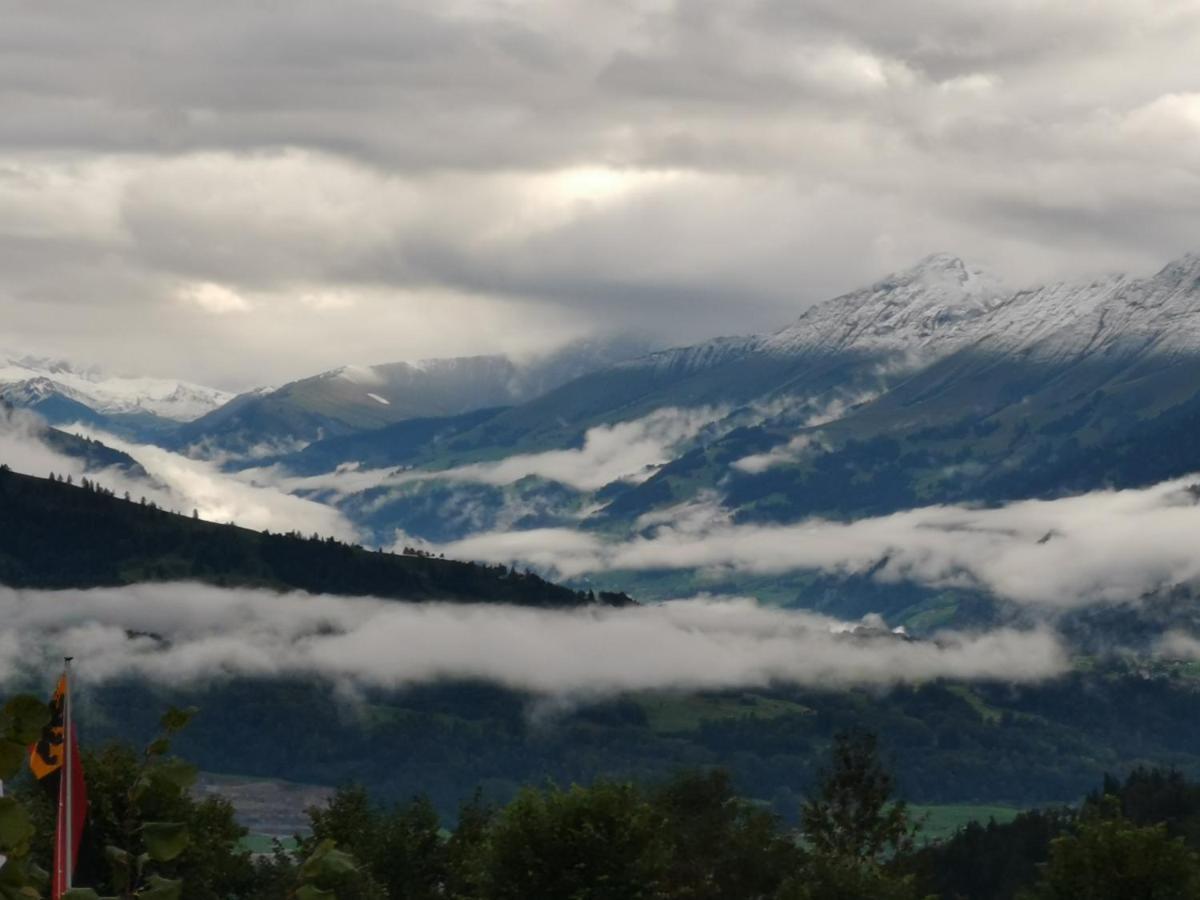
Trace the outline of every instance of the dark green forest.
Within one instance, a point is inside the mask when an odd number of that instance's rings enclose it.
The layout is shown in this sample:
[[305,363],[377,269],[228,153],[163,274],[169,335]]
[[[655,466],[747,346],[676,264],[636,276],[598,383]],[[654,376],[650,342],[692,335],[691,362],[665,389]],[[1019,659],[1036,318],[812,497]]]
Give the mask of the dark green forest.
[[[81,720],[90,741],[151,734],[155,724],[150,711],[169,703],[200,706],[206,713],[181,739],[184,750],[206,771],[329,785],[352,781],[369,783],[379,799],[390,802],[423,791],[443,817],[452,818],[462,796],[479,787],[489,802],[509,802],[524,785],[550,777],[567,784],[614,776],[648,784],[681,766],[721,767],[729,771],[738,793],[792,818],[835,732],[861,726],[882,736],[904,794],[917,803],[1034,805],[1078,800],[1108,772],[1128,772],[1141,765],[1169,765],[1200,778],[1200,681],[1195,667],[1130,657],[1082,657],[1074,674],[1038,685],[936,683],[888,690],[820,690],[781,686],[751,691],[626,695],[573,708],[547,707],[540,699],[482,683],[444,683],[346,696],[322,681],[225,678],[170,692],[142,682],[112,682],[80,688]],[[196,520],[114,496],[96,485],[78,486],[8,473],[0,473],[0,580],[12,585],[38,587],[117,585],[147,580],[188,578],[220,585],[250,585],[413,599],[489,601],[561,606],[587,602],[590,597],[527,574],[421,556],[384,554],[325,539],[269,534]],[[631,603],[625,595],[600,593],[599,602]]]
[[548,582],[533,573],[435,558],[417,553],[395,554],[374,551],[315,535],[259,533],[240,527],[209,522],[154,507],[141,498],[120,497],[96,484],[77,485],[26,476],[0,468],[0,583],[15,587],[52,589],[125,585],[145,581],[198,581],[220,586],[243,586],[349,595],[367,595],[404,600],[518,604],[541,607],[572,607],[595,601],[619,606],[633,602],[624,595],[603,593],[596,597]]
[[[227,799],[188,792],[196,770],[170,753],[175,731],[163,732],[140,753],[124,742],[90,747],[83,753],[92,801],[72,900],[105,896],[192,900],[390,900],[526,900],[910,900],[1143,900],[1200,897],[1200,785],[1169,769],[1137,769],[1124,778],[1104,777],[1081,803],[1031,810],[1006,823],[971,823],[938,842],[920,840],[920,815],[909,808],[874,734],[857,730],[838,733],[824,757],[817,778],[788,821],[739,795],[727,772],[711,768],[678,769],[651,784],[608,778],[569,784],[544,779],[497,805],[477,793],[464,797],[452,822],[445,821],[424,793],[385,803],[363,785],[345,785],[323,803],[307,810],[307,831],[265,853],[251,853]],[[54,806],[43,787],[25,779],[5,807],[9,821],[17,805],[27,842],[16,856],[34,892],[12,896],[38,897],[36,868],[51,865]],[[0,848],[12,849],[11,831],[0,826]],[[187,714],[172,712],[163,721],[186,722]]]
[[[398,690],[339,691],[323,680],[220,677],[180,691],[128,680],[81,685],[77,700],[92,780],[110,818],[128,821],[120,801],[143,761],[125,742],[153,741],[164,705],[195,705],[203,712],[171,743],[203,771],[345,787],[326,806],[310,811],[312,833],[268,856],[252,856],[225,800],[172,795],[154,815],[185,819],[199,840],[161,868],[162,877],[184,881],[184,898],[392,897],[753,898],[950,897],[1197,897],[1195,850],[1200,839],[1200,716],[1200,671],[1196,666],[1111,653],[1080,657],[1071,675],[1037,685],[935,683],[882,690],[822,690],[780,686],[749,691],[630,694],[570,707],[481,683],[445,682]],[[170,512],[88,482],[79,486],[0,470],[0,581],[16,587],[66,588],[177,580],[430,601],[503,602],[549,607],[633,603],[626,594],[575,591],[505,567],[458,563],[417,553],[387,554],[317,536],[261,533]],[[849,734],[879,735],[868,756],[874,789],[922,806],[994,804],[1027,810],[1012,821],[972,824],[931,846],[919,835],[920,815],[886,802],[873,806],[877,832],[856,846],[834,827],[836,802],[817,818],[812,803],[836,789]],[[1102,858],[1131,868],[1111,880],[1124,894],[1086,882]],[[23,795],[42,815],[44,837],[47,808],[28,785]],[[1138,892],[1165,879],[1177,888]],[[91,862],[102,880],[107,862]]]
[[681,767],[719,767],[728,770],[738,791],[787,819],[795,815],[799,798],[811,789],[834,734],[849,728],[866,728],[881,735],[904,796],[920,804],[1000,804],[1018,807],[1078,800],[1109,772],[1125,773],[1144,765],[1169,765],[1200,778],[1200,688],[1188,669],[1145,670],[1117,665],[1035,686],[933,684],[883,691],[780,688],[750,692],[636,694],[567,709],[546,707],[537,698],[478,683],[442,683],[348,697],[321,681],[246,679],[214,681],[186,692],[158,690],[137,682],[82,687],[80,710],[90,740],[150,736],[154,727],[153,711],[168,703],[197,705],[205,711],[181,739],[180,747],[206,771],[323,784],[365,782],[380,800],[394,801],[418,792],[428,795],[442,817],[452,817],[460,799],[478,786],[490,802],[508,802],[523,785],[551,778],[567,784],[614,776],[648,784]]

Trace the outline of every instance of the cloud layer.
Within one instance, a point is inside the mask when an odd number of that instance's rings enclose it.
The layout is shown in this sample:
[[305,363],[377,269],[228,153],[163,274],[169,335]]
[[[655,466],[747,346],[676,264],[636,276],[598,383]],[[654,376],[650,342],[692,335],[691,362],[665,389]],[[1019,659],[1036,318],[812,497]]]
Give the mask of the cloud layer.
[[346,464],[332,472],[314,476],[289,476],[276,467],[246,469],[237,477],[255,484],[269,484],[290,492],[307,491],[327,491],[342,496],[376,488],[436,480],[478,483],[497,486],[508,485],[530,476],[555,481],[581,491],[594,491],[616,481],[638,482],[649,477],[656,468],[672,460],[677,447],[726,414],[718,408],[679,409],[667,406],[639,419],[588,428],[581,447],[512,455],[498,460],[436,470],[359,469],[355,464]]
[[0,203],[2,207],[0,304],[11,343],[143,371],[237,386],[304,375],[344,362],[536,348],[596,329],[654,327],[680,340],[782,324],[806,305],[946,248],[1025,280],[1114,268],[1145,270],[1186,249],[1200,225],[1200,16],[1193,5],[1165,0],[1005,0],[984,4],[899,0],[858,9],[834,0],[598,3],[581,0],[295,3],[282,7],[217,0],[201,5],[69,2],[12,5],[0,41]]
[[623,610],[548,611],[517,607],[422,604],[213,588],[191,584],[159,584],[116,589],[47,592],[0,589],[0,677],[13,678],[30,665],[54,666],[64,654],[74,656],[80,677],[94,683],[130,675],[177,686],[215,677],[316,675],[351,685],[395,687],[443,679],[480,679],[542,695],[579,698],[640,690],[682,690],[750,687],[781,683],[829,687],[910,683],[942,678],[1028,682],[1054,677],[1067,669],[1066,655],[1051,632],[1003,630],[979,634],[944,633],[932,641],[909,641],[889,633],[853,634],[847,624],[815,615],[764,608],[750,601],[691,600]]
[[108,446],[127,453],[143,466],[150,479],[134,476],[114,467],[100,471],[90,470],[82,459],[56,451],[42,439],[47,427],[39,417],[29,411],[0,409],[0,461],[15,471],[43,478],[52,473],[78,481],[85,475],[118,494],[129,493],[134,499],[143,497],[161,507],[188,514],[194,509],[203,520],[233,523],[257,530],[312,532],[354,541],[358,532],[335,508],[303,498],[292,496],[272,486],[253,485],[221,471],[215,463],[191,459],[153,446],[135,444],[81,425],[67,430],[99,440]]
[[609,570],[723,569],[762,574],[808,569],[847,573],[871,573],[880,581],[909,580],[931,585],[980,588],[1019,602],[1058,608],[1130,600],[1161,586],[1200,578],[1200,563],[1192,539],[1200,525],[1196,479],[1183,479],[1140,490],[1101,491],[1063,499],[1020,501],[996,508],[936,506],[847,522],[812,520],[782,527],[731,523],[727,512],[712,504],[671,511],[641,523],[645,532],[629,540],[613,541],[577,530],[545,529],[477,535],[442,547],[449,556],[498,562],[523,561],[567,577]]

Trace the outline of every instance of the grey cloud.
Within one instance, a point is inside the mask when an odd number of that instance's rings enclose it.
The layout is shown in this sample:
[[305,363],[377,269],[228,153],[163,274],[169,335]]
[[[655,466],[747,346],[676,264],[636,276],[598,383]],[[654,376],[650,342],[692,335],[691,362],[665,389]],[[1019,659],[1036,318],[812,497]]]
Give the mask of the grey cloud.
[[144,497],[162,507],[187,513],[194,509],[206,520],[235,523],[258,530],[315,532],[351,540],[357,539],[356,529],[334,508],[287,494],[273,487],[248,484],[222,472],[216,463],[191,459],[151,446],[133,444],[81,425],[67,430],[95,438],[134,457],[149,474],[149,480],[129,475],[119,469],[89,470],[80,459],[56,451],[43,440],[46,424],[29,411],[0,409],[0,461],[19,473],[43,477],[52,472],[78,480],[86,474],[104,487],[121,494],[127,491],[135,498]]
[[546,529],[474,536],[443,546],[448,555],[501,562],[520,560],[568,576],[608,570],[708,568],[767,573],[815,569],[838,572],[869,573],[882,582],[908,580],[931,585],[979,588],[1015,601],[1051,609],[1135,600],[1158,587],[1200,579],[1200,566],[1190,537],[1200,525],[1200,511],[1192,480],[1183,479],[1140,490],[1104,491],[1055,500],[1020,501],[996,508],[926,507],[882,517],[843,522],[813,520],[785,526],[735,525],[719,507],[670,518],[646,534],[622,541],[607,541],[596,535],[565,529]]
[[1200,638],[1192,634],[1179,630],[1172,630],[1165,634],[1159,641],[1155,649],[1158,656],[1170,659],[1195,661],[1200,658]]
[[[943,678],[1027,682],[1049,679],[1067,670],[1067,659],[1056,637],[1046,630],[945,633],[930,641],[910,641],[889,635],[864,636],[849,634],[850,625],[810,614],[762,608],[749,601],[680,601],[647,608],[561,612],[497,606],[450,606],[234,590],[177,584],[82,591],[40,592],[0,588],[0,611],[6,626],[0,641],[0,676],[11,678],[31,663],[29,648],[42,648],[44,668],[56,664],[64,653],[75,656],[79,677],[98,682],[124,676],[148,677],[162,683],[187,683],[214,677],[313,674],[351,685],[400,686],[442,679],[485,679],[517,690],[578,699],[635,690],[718,689],[785,683],[822,686],[891,685]],[[128,637],[130,628],[155,637]]]
[[[7,261],[0,308],[13,335],[50,353],[92,346],[91,359],[237,386],[299,376],[343,362],[530,348],[605,328],[650,328],[682,340],[780,325],[809,304],[945,248],[990,264],[1018,282],[1119,267],[1148,270],[1186,248],[1200,221],[1196,203],[1200,24],[1189,5],[1151,0],[973,4],[930,2],[589,2],[315,3],[76,3],[11,5],[0,40],[0,199],[6,206],[0,258]],[[178,297],[209,282],[244,299],[245,318],[209,321]],[[581,189],[580,169],[601,171],[612,189]],[[75,304],[68,320],[40,311],[41,302]],[[123,339],[97,342],[103,324]],[[167,347],[190,344],[187,361]]]
[[437,470],[360,469],[356,464],[344,465],[333,472],[312,476],[288,476],[274,467],[245,469],[237,477],[255,484],[269,484],[291,493],[307,491],[330,491],[342,496],[376,488],[433,480],[471,482],[505,486],[531,476],[559,482],[581,491],[594,491],[616,481],[638,482],[646,479],[658,467],[670,461],[683,443],[697,435],[703,428],[723,418],[727,410],[709,407],[683,410],[667,406],[639,419],[587,429],[582,447],[513,455],[496,460]]
[[1142,36],[1195,25],[1195,13],[1184,4],[1138,0],[1106,0],[1086,5],[1052,2],[1027,3],[1005,0],[981,6],[958,3],[953,0],[902,0],[886,4],[850,4],[829,0],[809,0],[803,3],[768,0],[757,5],[755,18],[764,27],[822,34],[828,37],[850,36],[912,61],[940,80],[989,68],[1009,70],[1041,60],[1086,56],[1113,50],[1129,43],[1134,27]]

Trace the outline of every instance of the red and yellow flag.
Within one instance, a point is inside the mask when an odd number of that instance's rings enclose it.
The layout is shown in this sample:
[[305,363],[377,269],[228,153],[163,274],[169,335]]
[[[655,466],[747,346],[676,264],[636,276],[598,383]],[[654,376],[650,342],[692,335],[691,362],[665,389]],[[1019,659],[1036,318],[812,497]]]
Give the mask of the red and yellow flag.
[[31,747],[30,766],[35,777],[40,781],[61,770],[65,758],[63,737],[65,728],[64,718],[68,684],[67,676],[65,672],[60,678],[50,703],[51,719],[44,729],[41,738]]
[[[35,777],[57,792],[58,804],[54,863],[50,898],[57,900],[71,887],[86,819],[88,800],[78,745],[77,732],[69,718],[69,676],[65,673],[60,677],[50,704],[51,720],[44,729],[41,737],[30,749],[30,765]],[[65,771],[69,755],[69,771]]]

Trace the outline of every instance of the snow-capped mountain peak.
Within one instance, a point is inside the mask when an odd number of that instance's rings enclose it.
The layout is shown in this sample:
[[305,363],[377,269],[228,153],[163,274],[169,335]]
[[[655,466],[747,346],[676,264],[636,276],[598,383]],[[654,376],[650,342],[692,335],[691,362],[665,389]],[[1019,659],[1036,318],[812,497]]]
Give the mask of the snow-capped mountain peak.
[[925,257],[914,266],[888,276],[867,287],[818,304],[805,312],[794,324],[764,339],[760,348],[770,353],[853,351],[902,351],[909,354],[925,347],[959,345],[972,337],[971,323],[1000,307],[1010,295],[999,280],[979,269],[968,267],[959,257],[941,253]]
[[233,397],[228,392],[176,380],[139,377],[109,376],[95,368],[78,369],[65,360],[0,353],[0,396],[16,404],[30,406],[58,395],[83,405],[102,415],[147,413],[176,421],[189,421],[209,412]]
[[1194,287],[1200,278],[1200,253],[1190,252],[1179,258],[1170,262],[1165,266],[1154,276],[1154,280],[1165,283],[1173,283],[1177,285],[1189,284]]

